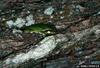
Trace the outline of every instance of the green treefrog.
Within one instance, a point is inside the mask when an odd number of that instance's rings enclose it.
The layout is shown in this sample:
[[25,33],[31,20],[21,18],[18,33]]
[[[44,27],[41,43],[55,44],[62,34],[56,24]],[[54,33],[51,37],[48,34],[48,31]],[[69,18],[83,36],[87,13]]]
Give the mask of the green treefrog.
[[31,33],[37,33],[47,36],[56,34],[56,28],[53,26],[55,25],[49,24],[37,23],[39,24],[34,24],[30,26],[26,26],[21,28],[20,30],[24,31],[22,32]]

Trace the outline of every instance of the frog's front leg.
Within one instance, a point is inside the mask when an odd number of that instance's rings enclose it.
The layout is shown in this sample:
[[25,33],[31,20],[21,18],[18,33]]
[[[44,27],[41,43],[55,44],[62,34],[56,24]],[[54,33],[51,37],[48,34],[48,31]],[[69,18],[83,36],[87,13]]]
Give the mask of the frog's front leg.
[[46,35],[46,34],[41,32],[38,32],[38,34],[42,35],[44,38]]

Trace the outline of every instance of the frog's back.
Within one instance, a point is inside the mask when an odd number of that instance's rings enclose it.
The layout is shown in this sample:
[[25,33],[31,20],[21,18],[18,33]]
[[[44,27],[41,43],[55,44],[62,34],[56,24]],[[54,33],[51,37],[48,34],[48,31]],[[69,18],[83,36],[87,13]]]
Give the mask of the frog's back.
[[30,31],[34,32],[38,32],[46,30],[55,30],[55,29],[54,25],[50,24],[49,24],[37,23],[39,24],[34,24],[30,26],[26,26],[20,29],[23,31],[29,31],[32,32]]

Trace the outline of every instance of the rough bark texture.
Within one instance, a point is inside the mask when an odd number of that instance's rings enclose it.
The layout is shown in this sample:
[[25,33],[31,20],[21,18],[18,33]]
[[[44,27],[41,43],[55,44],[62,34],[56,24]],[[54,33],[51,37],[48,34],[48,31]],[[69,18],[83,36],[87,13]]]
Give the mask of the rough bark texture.
[[[100,0],[54,0],[12,0],[1,0],[0,3],[0,49],[0,68],[65,68],[76,68],[76,65],[87,64],[91,64],[93,60],[96,61],[100,61]],[[14,26],[10,28],[6,21],[9,21],[14,20],[16,24],[17,18],[25,19],[25,23],[28,22],[36,22],[33,24],[44,23],[48,23],[52,24],[56,27],[57,31],[55,35],[47,36],[46,37],[44,36],[40,33],[27,33],[15,32],[14,34],[14,29],[18,29]],[[46,15],[46,13],[43,12],[49,9],[48,8],[52,7],[53,10],[50,12],[49,10]],[[28,19],[29,15],[33,15],[32,19]],[[49,13],[50,15],[47,14]]]

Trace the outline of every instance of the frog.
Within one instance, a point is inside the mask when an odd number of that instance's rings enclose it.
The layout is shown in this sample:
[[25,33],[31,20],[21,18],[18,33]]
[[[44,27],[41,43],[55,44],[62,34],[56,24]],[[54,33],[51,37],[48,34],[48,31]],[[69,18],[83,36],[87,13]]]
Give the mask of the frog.
[[48,36],[56,34],[57,29],[56,28],[53,24],[49,24],[37,23],[39,24],[35,24],[28,26],[27,26],[20,28],[20,30],[26,33],[35,33],[42,34],[44,36]]

